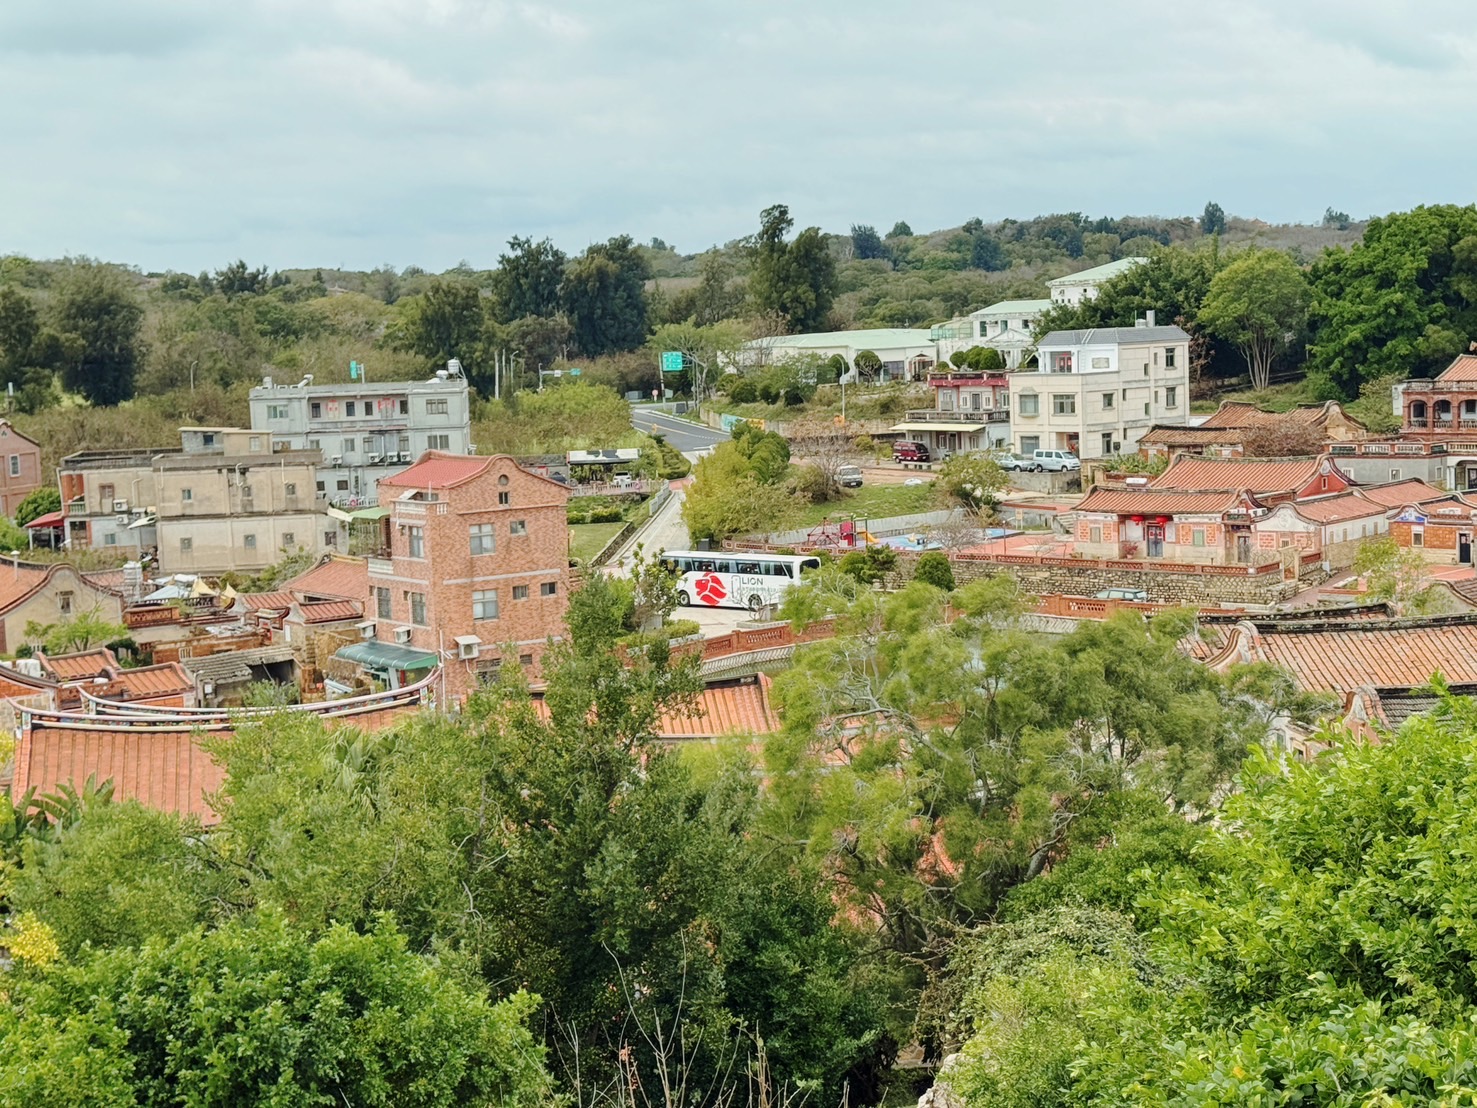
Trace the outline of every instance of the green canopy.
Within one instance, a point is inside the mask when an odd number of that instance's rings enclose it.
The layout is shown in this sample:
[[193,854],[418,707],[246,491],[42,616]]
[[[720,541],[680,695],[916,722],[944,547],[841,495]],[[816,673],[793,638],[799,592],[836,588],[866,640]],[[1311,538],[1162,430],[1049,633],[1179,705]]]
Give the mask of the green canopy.
[[387,671],[391,670],[406,671],[433,668],[437,663],[437,656],[432,653],[377,641],[371,640],[348,645],[338,650],[335,656],[375,670]]

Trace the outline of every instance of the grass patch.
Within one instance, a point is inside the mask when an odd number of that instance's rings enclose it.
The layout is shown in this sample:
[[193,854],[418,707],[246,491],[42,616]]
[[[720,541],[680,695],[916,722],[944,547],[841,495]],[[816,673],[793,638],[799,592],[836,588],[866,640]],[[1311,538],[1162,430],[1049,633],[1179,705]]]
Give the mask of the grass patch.
[[814,526],[827,519],[833,520],[857,518],[870,520],[893,516],[908,515],[934,510],[938,507],[932,483],[916,486],[872,484],[852,491],[841,499],[803,506],[788,526],[795,528]]
[[1300,405],[1316,403],[1318,399],[1305,379],[1260,390],[1244,390],[1220,393],[1210,399],[1194,401],[1191,409],[1194,414],[1213,413],[1225,401],[1247,402],[1269,411],[1284,412]]
[[570,556],[575,560],[586,563],[603,549],[606,544],[627,525],[618,523],[577,524],[569,527],[571,534]]

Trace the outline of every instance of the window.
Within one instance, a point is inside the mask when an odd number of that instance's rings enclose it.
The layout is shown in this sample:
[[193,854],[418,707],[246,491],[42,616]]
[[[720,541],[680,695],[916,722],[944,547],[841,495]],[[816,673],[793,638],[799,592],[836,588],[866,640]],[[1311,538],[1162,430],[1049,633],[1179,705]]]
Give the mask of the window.
[[243,500],[249,500],[253,498],[253,491],[251,486],[247,485],[243,485],[241,488],[241,496]]
[[321,418],[322,412],[322,407],[321,402],[313,401],[315,402],[310,402],[310,417],[314,419]]
[[498,493],[498,502],[499,506],[510,506],[510,493],[505,491]]
[[1151,406],[1149,402],[1144,402],[1144,415],[1148,417],[1151,413]]
[[1091,360],[1091,367],[1095,370],[1106,370],[1110,368],[1110,359],[1104,355],[1100,357],[1093,357]]
[[448,399],[428,399],[426,402],[426,415],[446,415],[449,411],[449,404]]
[[193,550],[193,541],[191,537],[182,537],[179,544],[181,553],[187,553]]
[[1167,368],[1174,368],[1176,365],[1176,347],[1166,347],[1164,353],[1164,363]]
[[342,440],[342,452],[345,454],[353,454],[355,449],[355,440],[352,438],[346,438]]
[[1093,526],[1089,528],[1089,542],[1095,544],[1101,543],[1102,539],[1102,530],[1101,526]]
[[407,528],[408,542],[408,555],[413,558],[424,558],[424,528],[417,526],[411,526]]
[[1103,432],[1101,435],[1101,453],[1104,455],[1110,455],[1114,453],[1113,446],[1113,432]]
[[495,553],[495,542],[494,529],[491,523],[471,525],[469,529],[470,535],[470,553],[475,556]]
[[267,419],[284,420],[289,417],[289,408],[285,405],[267,405]]
[[57,594],[58,608],[60,614],[64,616],[72,615],[73,609],[73,593],[70,591],[62,591]]
[[1173,408],[1177,407],[1177,386],[1171,386],[1165,388],[1165,403],[1166,407]]
[[316,438],[311,438],[307,440],[309,449],[314,450],[321,451],[321,440]]
[[520,664],[525,667],[531,667],[533,664],[533,655],[531,654],[521,654],[519,658]]
[[522,601],[528,599],[529,593],[528,585],[515,585],[512,590],[512,596],[514,601]]
[[1154,351],[1152,355],[1153,364],[1156,366],[1159,365],[1159,351]]
[[20,456],[12,453],[9,457],[9,475],[12,477],[20,477]]
[[557,594],[557,582],[545,582],[540,585],[540,593],[541,597],[551,597]]
[[1019,397],[1019,413],[1023,416],[1035,416],[1039,414],[1039,397],[1035,394],[1021,394]]
[[295,545],[295,534],[291,532],[285,532],[282,536],[282,547],[291,549],[290,548]]
[[115,486],[110,483],[99,485],[99,497],[102,502],[104,510],[110,509],[113,500],[115,496]]
[[1054,373],[1071,373],[1073,370],[1073,357],[1071,353],[1058,353],[1052,355],[1050,361],[1050,371]]
[[284,487],[284,492],[287,497],[295,497],[297,493],[296,483],[286,483]]
[[1147,362],[1143,366],[1143,376],[1148,377],[1149,375],[1149,366]]
[[322,481],[315,481],[315,490],[318,495],[322,495],[325,494],[325,483]]
[[1068,415],[1076,413],[1076,396],[1069,394],[1054,394],[1052,398],[1054,415]]
[[498,590],[477,590],[472,593],[473,603],[473,621],[484,621],[497,619],[499,615],[498,598]]
[[329,547],[336,547],[337,543],[337,531],[324,531],[324,546]]
[[256,535],[254,534],[246,534],[243,538],[243,544],[246,549],[255,549],[257,544]]
[[374,441],[372,438],[366,436],[362,441],[364,451],[367,456],[372,454],[375,452]]
[[1020,441],[1021,445],[1020,452],[1024,455],[1029,456],[1035,453],[1039,448],[1040,444],[1040,440],[1039,436],[1022,436]]
[[390,589],[383,587],[376,587],[375,591],[376,597],[376,610],[378,618],[387,619],[391,618],[391,594]]
[[979,326],[979,337],[988,337],[988,321],[980,321]]
[[203,445],[209,447],[214,445],[216,436],[212,433],[207,433],[202,436]]
[[509,477],[505,474],[500,474],[497,480],[498,487],[507,487],[509,483]]
[[510,522],[509,529],[511,536],[522,536],[527,534],[526,520],[515,520]]
[[1111,392],[1102,393],[1102,406],[1104,410],[1110,410],[1114,408],[1115,398],[1115,393]]
[[427,436],[427,448],[433,450],[449,450],[450,446],[450,436],[447,434],[432,434]]
[[425,594],[418,592],[410,592],[409,596],[411,619],[412,623],[423,626],[427,625],[426,599]]
[[1200,527],[1192,528],[1192,546],[1197,547],[1204,547],[1206,544],[1206,536],[1205,529]]
[[400,397],[398,404],[398,410],[400,415],[409,415],[409,402],[407,397]]
[[118,534],[110,532],[104,536],[104,546],[114,546],[118,545]]
[[336,480],[336,491],[345,492],[349,490],[349,482],[347,478],[340,478]]
[[354,417],[356,414],[356,401],[347,401],[345,404],[345,413],[347,417]]
[[411,448],[409,435],[400,435],[398,438],[397,448],[399,453],[409,454]]
[[1411,531],[1412,547],[1423,547],[1424,543],[1424,533],[1423,528],[1413,527]]
[[183,488],[181,491],[181,502],[189,502],[193,500],[193,493],[191,488]]

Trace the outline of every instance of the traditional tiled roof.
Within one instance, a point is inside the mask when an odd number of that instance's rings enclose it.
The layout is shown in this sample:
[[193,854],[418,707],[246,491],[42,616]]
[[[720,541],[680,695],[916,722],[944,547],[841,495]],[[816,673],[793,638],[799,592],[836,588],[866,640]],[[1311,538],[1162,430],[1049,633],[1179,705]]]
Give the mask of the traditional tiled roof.
[[219,822],[205,796],[220,789],[225,772],[196,743],[194,729],[132,728],[113,726],[101,718],[83,719],[41,715],[31,717],[30,726],[24,727],[15,754],[14,794],[20,796],[33,787],[38,795],[48,794],[69,783],[79,790],[91,776],[99,783],[112,779],[115,800],[135,800],[157,810],[197,816],[205,823]]
[[110,679],[106,694],[107,699],[147,699],[184,694],[194,691],[194,683],[187,671],[178,662],[167,662],[154,665],[129,669],[118,669],[109,675]]
[[1269,662],[1290,671],[1305,690],[1347,693],[1366,685],[1389,687],[1420,687],[1438,672],[1451,683],[1477,682],[1477,615],[1467,615],[1383,621],[1357,620],[1328,620],[1281,627],[1259,623],[1238,625],[1243,650],[1254,660]]
[[250,611],[273,610],[284,610],[289,609],[294,601],[292,594],[287,592],[270,592],[266,593],[245,593],[239,594],[241,600]]
[[87,680],[104,675],[108,670],[118,667],[117,657],[106,646],[78,652],[53,655],[37,654],[36,658],[45,673],[54,680],[62,683]]
[[1205,491],[1141,489],[1115,489],[1094,487],[1077,506],[1078,512],[1094,512],[1118,514],[1166,515],[1215,513],[1228,511],[1240,505],[1243,500],[1242,494],[1232,490],[1217,490]]
[[[1376,688],[1367,690],[1374,695],[1368,698],[1372,703],[1376,717],[1392,730],[1397,729],[1408,719],[1432,711],[1442,703],[1441,698],[1432,690],[1427,687],[1409,688]],[[1449,691],[1454,695],[1467,699],[1477,698],[1477,684],[1459,684],[1449,686]]]
[[429,451],[407,469],[382,481],[381,485],[393,485],[397,487],[434,489],[453,487],[466,483],[486,471],[493,461],[492,456],[478,456],[458,455],[437,451]]
[[1416,477],[1399,481],[1370,485],[1362,485],[1358,487],[1359,494],[1366,499],[1389,508],[1401,507],[1411,504],[1421,504],[1445,498],[1449,494]]
[[1214,489],[1245,489],[1254,494],[1283,492],[1301,488],[1317,476],[1324,458],[1318,456],[1268,459],[1246,458],[1215,458],[1178,454],[1164,472],[1150,482],[1152,488],[1197,490]]
[[363,605],[356,601],[341,600],[305,604],[301,606],[304,624],[314,624],[363,619]]
[[282,585],[282,591],[300,599],[310,600],[315,598],[361,600],[369,595],[368,563],[366,559],[331,554],[323,557],[316,566]]
[[738,735],[767,735],[778,731],[779,723],[769,703],[770,677],[761,673],[757,682],[706,688],[698,697],[696,710],[691,713],[667,713],[660,718],[657,727],[658,737],[668,740],[719,737]]
[[1274,427],[1288,425],[1319,427],[1325,425],[1337,406],[1335,401],[1322,404],[1299,406],[1284,412],[1267,411],[1247,402],[1224,401],[1218,410],[1201,422],[1200,428],[1215,429],[1262,427]]
[[1452,363],[1437,376],[1437,380],[1450,383],[1463,382],[1477,382],[1477,356],[1470,354],[1464,354],[1456,357]]
[[13,562],[8,559],[0,559],[0,613],[8,610],[38,592],[57,571],[59,566],[44,567],[22,562]]
[[1213,428],[1207,427],[1156,426],[1150,428],[1139,439],[1139,445],[1191,446],[1196,445],[1240,444],[1245,436],[1245,429],[1240,427]]
[[1354,491],[1342,494],[1297,501],[1292,506],[1297,514],[1310,521],[1322,524],[1330,524],[1384,514],[1389,510],[1384,506],[1366,499]]

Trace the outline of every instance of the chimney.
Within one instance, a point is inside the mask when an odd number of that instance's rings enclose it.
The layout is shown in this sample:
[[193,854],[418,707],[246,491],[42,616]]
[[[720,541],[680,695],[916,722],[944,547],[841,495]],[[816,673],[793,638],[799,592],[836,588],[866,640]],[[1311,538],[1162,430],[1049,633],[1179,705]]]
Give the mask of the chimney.
[[1146,310],[1146,326],[1151,328],[1156,325],[1156,314],[1154,310]]

